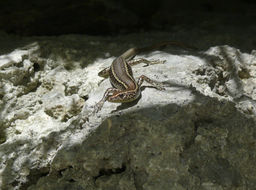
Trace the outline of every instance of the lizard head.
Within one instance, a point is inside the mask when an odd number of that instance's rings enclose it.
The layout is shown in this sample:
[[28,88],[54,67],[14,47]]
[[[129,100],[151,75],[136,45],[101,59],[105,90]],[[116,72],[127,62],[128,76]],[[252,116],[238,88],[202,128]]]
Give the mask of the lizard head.
[[109,74],[109,68],[106,68],[104,69],[98,73],[98,76],[105,78],[108,78]]

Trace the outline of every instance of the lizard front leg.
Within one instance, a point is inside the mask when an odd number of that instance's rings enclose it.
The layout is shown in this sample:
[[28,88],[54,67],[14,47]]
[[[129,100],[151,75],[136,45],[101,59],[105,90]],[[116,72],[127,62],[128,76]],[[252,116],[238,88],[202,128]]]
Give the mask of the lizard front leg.
[[103,106],[103,105],[105,102],[106,100],[107,102],[108,98],[119,92],[121,92],[121,91],[120,89],[112,88],[108,88],[105,92],[102,99],[95,105],[94,109],[94,113],[98,113],[96,112],[100,111]]
[[150,84],[154,87],[159,90],[165,90],[165,88],[164,88],[162,83],[152,80],[146,76],[145,75],[141,75],[139,78],[137,83],[139,87],[141,86],[144,80]]

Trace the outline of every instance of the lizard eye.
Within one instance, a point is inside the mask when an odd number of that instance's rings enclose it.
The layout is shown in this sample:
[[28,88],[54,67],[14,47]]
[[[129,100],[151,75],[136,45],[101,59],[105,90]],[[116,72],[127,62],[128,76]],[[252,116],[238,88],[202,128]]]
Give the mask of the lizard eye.
[[119,96],[122,100],[125,96],[124,94],[120,94]]

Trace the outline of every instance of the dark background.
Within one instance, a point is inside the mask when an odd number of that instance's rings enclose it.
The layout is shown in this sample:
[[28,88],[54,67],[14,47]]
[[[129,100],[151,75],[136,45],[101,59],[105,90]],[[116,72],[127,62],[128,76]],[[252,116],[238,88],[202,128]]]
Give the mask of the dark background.
[[177,27],[181,27],[188,30],[198,27],[202,27],[206,30],[210,31],[215,30],[221,30],[218,32],[224,32],[220,26],[230,26],[234,28],[238,27],[250,31],[250,27],[254,27],[256,22],[256,0],[199,0],[195,1],[175,0],[99,0],[21,0],[1,0],[0,5],[0,29],[10,34],[15,34],[23,36],[42,35],[82,34],[97,35],[113,35],[130,33],[134,32],[155,31],[171,31]]

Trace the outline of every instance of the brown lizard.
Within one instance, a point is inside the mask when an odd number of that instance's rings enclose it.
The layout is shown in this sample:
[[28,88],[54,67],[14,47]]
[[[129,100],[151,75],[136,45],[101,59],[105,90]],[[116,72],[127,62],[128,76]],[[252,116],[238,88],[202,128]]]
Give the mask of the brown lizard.
[[151,79],[144,75],[141,75],[137,81],[134,79],[132,71],[131,66],[141,63],[146,63],[146,65],[163,63],[166,61],[155,60],[151,61],[142,58],[134,60],[133,58],[138,54],[143,53],[141,52],[151,51],[156,49],[161,48],[167,45],[173,45],[178,46],[184,48],[196,49],[196,48],[176,42],[170,41],[166,42],[159,43],[154,45],[141,48],[132,48],[128,50],[118,57],[112,62],[111,66],[104,69],[98,73],[98,75],[105,78],[109,77],[113,88],[108,88],[104,94],[103,98],[96,104],[94,112],[98,112],[101,109],[105,101],[113,102],[118,103],[129,102],[133,101],[139,97],[141,93],[140,88],[144,80],[146,81],[154,87],[159,90],[165,90],[162,85],[162,84]]

